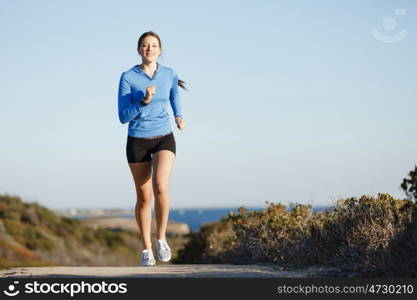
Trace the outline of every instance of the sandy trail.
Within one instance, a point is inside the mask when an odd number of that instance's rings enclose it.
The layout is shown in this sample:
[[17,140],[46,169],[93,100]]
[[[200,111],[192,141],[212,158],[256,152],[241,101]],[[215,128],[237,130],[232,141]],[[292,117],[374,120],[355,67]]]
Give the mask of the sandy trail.
[[200,265],[180,265],[166,264],[168,265],[144,266],[120,267],[69,267],[65,266],[43,267],[23,267],[0,270],[0,278],[35,278],[68,278],[87,277],[91,278],[104,277],[113,277],[126,278],[131,277],[136,278],[169,277],[192,278],[295,278],[318,277],[352,277],[356,274],[342,274],[337,269],[329,268],[310,267],[304,269],[290,270],[271,265]]

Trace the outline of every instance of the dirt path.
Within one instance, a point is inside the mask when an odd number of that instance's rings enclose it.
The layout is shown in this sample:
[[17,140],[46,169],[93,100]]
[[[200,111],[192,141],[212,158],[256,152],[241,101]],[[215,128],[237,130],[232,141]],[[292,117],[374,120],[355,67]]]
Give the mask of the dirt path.
[[338,269],[328,268],[311,267],[304,269],[290,270],[271,265],[158,265],[149,267],[144,266],[124,267],[67,267],[63,266],[45,267],[23,267],[0,270],[0,278],[25,278],[32,277],[41,278],[56,277],[65,278],[88,277],[117,277],[121,278],[132,277],[142,278],[161,277],[204,278],[214,277],[217,278],[302,278],[311,277],[352,277],[356,274],[342,274]]

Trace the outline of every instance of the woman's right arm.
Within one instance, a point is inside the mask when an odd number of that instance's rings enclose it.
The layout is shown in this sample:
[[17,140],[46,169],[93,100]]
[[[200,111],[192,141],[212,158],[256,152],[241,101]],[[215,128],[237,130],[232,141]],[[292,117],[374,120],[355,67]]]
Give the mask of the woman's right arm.
[[122,124],[126,123],[130,121],[142,113],[144,106],[141,105],[139,100],[137,103],[132,103],[132,99],[133,99],[130,85],[126,78],[124,73],[122,73],[119,84],[118,97],[118,107],[119,119]]

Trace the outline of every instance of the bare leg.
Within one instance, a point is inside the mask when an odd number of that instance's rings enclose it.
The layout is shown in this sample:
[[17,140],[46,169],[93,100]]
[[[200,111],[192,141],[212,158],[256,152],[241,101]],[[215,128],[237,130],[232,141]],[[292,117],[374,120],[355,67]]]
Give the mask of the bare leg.
[[153,171],[152,184],[154,192],[155,200],[155,209],[156,221],[157,239],[166,240],[166,231],[168,220],[170,203],[169,186],[169,182],[173,167],[175,159],[175,155],[172,151],[166,150],[160,150],[154,154],[153,159]]
[[151,174],[152,170],[151,165],[151,161],[147,162],[135,163],[129,163],[130,168],[134,179],[136,189],[137,197],[137,201],[135,207],[135,213],[136,219],[141,235],[143,249],[152,249],[151,238],[151,231],[152,209],[152,193]]

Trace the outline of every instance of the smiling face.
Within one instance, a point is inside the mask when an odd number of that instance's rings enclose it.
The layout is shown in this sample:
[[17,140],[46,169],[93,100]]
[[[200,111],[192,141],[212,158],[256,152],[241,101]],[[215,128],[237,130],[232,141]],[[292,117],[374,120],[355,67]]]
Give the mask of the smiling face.
[[147,62],[155,62],[158,58],[161,52],[161,50],[158,39],[153,36],[146,36],[143,40],[139,48],[138,47],[138,52],[142,57],[143,60]]

